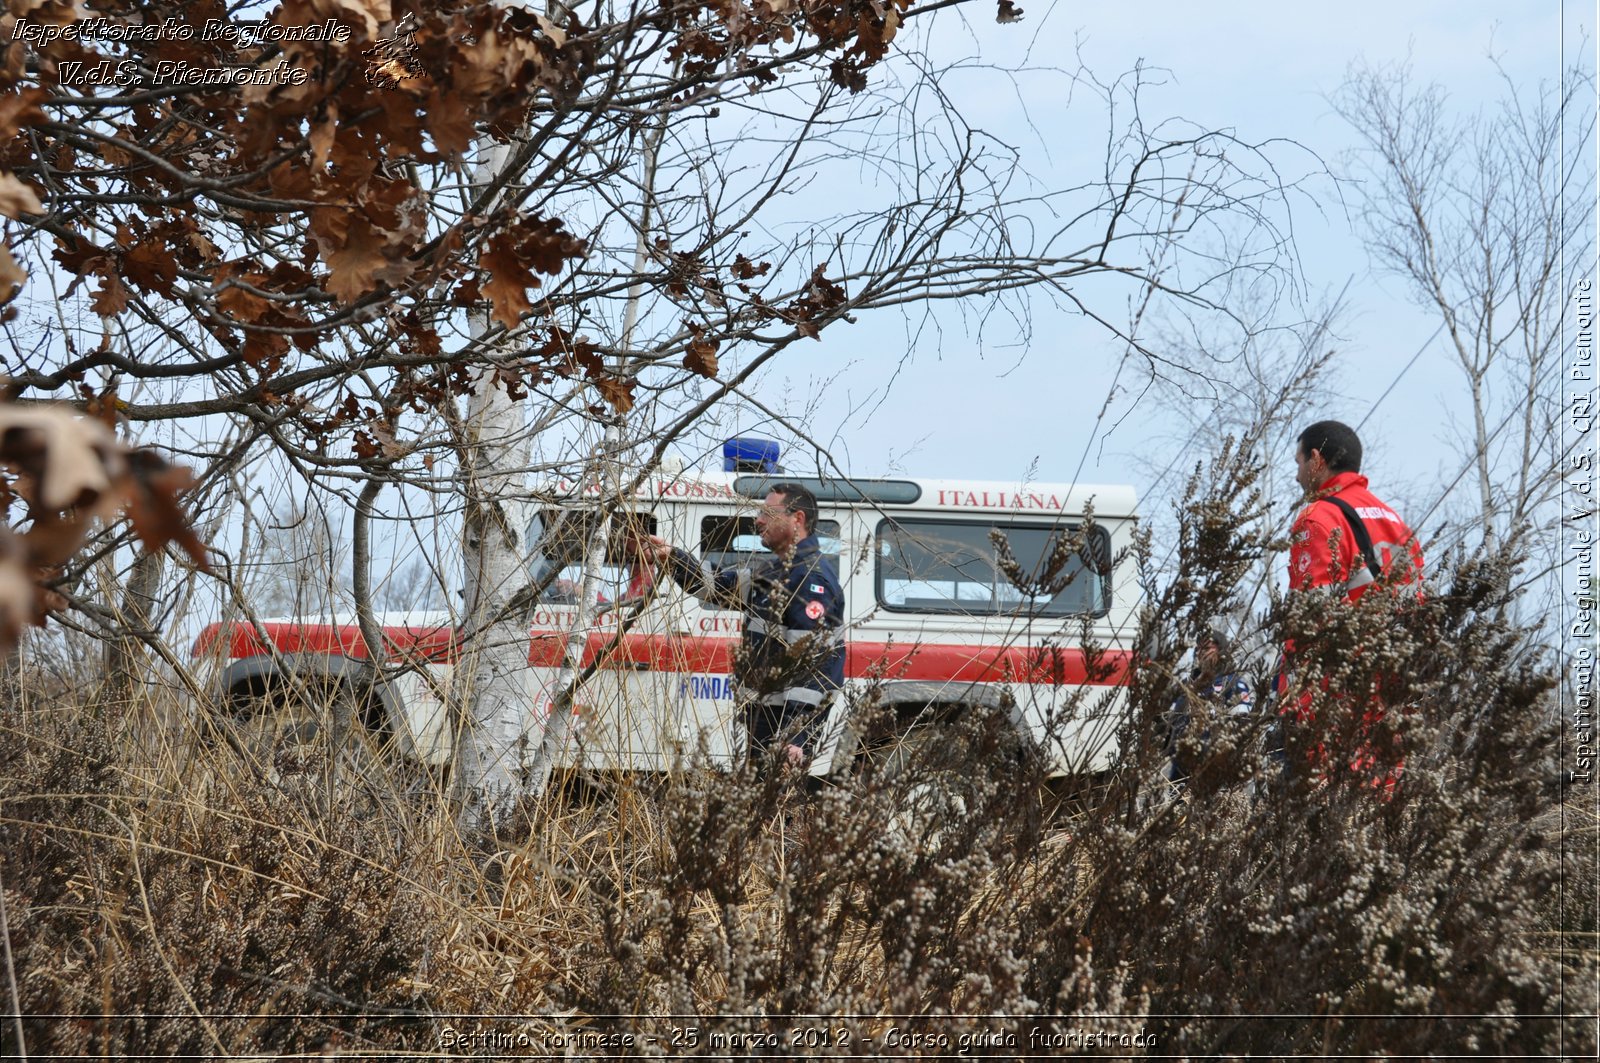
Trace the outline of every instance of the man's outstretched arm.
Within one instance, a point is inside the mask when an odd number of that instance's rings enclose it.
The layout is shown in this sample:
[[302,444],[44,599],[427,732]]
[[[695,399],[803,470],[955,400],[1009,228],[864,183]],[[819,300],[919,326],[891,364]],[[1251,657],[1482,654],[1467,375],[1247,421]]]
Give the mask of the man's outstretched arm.
[[658,537],[651,536],[649,542],[650,551],[660,570],[680,586],[708,605],[719,608],[740,608],[748,598],[751,581],[750,570],[740,567],[717,569],[697,559],[686,550],[673,547]]

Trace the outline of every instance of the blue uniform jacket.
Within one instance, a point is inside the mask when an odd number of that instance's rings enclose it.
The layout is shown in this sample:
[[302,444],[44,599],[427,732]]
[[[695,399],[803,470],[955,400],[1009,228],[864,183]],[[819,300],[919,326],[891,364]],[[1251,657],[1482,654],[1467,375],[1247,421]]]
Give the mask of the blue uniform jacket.
[[[1196,690],[1199,700],[1208,705],[1213,719],[1223,716],[1238,717],[1248,715],[1254,709],[1254,692],[1251,682],[1241,673],[1226,673],[1213,678],[1209,684]],[[1190,774],[1191,766],[1180,762],[1178,751],[1179,740],[1187,730],[1194,714],[1188,694],[1180,694],[1167,711],[1166,720],[1168,730],[1165,745],[1165,753],[1171,760],[1168,771],[1168,778],[1180,779]],[[1199,684],[1201,676],[1197,672],[1190,677],[1190,684]],[[1209,728],[1201,737],[1209,745]]]
[[813,710],[843,685],[845,656],[843,636],[844,597],[833,561],[822,554],[816,536],[808,536],[796,544],[791,562],[775,557],[750,565],[716,569],[675,547],[668,566],[673,579],[711,607],[742,609],[744,617],[741,651],[734,678],[745,700],[775,706],[790,706],[793,711]]

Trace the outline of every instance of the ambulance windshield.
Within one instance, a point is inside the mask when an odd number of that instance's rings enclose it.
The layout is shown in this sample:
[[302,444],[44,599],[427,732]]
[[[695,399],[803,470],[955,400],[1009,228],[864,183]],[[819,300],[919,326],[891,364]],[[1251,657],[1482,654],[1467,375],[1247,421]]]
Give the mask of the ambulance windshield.
[[[963,522],[928,519],[883,520],[878,526],[877,585],[879,603],[890,610],[976,614],[1015,613],[1046,616],[1099,615],[1109,607],[1108,555],[1109,540],[1104,529],[1096,529],[1083,548],[1063,558],[1053,557],[1063,536],[1074,535],[1078,529],[1039,522],[1027,523],[1004,520]],[[1022,587],[1008,575],[991,532],[1000,532],[1022,578]]]

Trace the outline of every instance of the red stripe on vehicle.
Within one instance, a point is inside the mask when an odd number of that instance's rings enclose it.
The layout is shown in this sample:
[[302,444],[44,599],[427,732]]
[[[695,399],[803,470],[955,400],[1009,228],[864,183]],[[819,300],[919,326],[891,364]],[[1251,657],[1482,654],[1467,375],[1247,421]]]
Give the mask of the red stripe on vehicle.
[[936,643],[907,644],[872,642],[849,643],[845,670],[848,677],[960,682],[1003,682],[1060,685],[1111,685],[1122,681],[1132,655],[1124,651],[1108,651],[1102,654],[1092,679],[1086,656],[1081,649],[1061,647],[999,647]]
[[[854,641],[847,643],[845,675],[850,678],[975,683],[1025,683],[1055,685],[1113,685],[1123,680],[1131,655],[1124,651],[1105,651],[1091,680],[1088,659],[1080,649],[1059,647],[998,647],[961,644]],[[670,672],[727,674],[731,672],[740,639],[732,637],[678,636],[628,634],[611,649],[601,667]],[[367,657],[365,644],[354,625],[263,624],[268,637],[280,652],[334,654],[360,659]],[[450,628],[390,628],[384,629],[393,649],[391,658],[419,657],[434,662],[453,662],[457,651]],[[213,654],[225,640],[229,659],[267,653],[252,627],[234,624],[223,634],[223,625],[209,625],[196,642],[195,656]],[[530,641],[528,663],[533,667],[560,668],[566,651],[566,635],[535,632]],[[589,634],[582,664],[591,665],[615,636],[603,633]]]
[[[268,639],[281,653],[310,653],[340,655],[360,659],[368,657],[366,643],[355,625],[269,623],[261,625]],[[391,659],[420,655],[431,662],[454,659],[454,633],[450,627],[441,626],[428,628],[386,627],[384,632],[392,647]],[[252,625],[236,624],[209,624],[196,640],[193,652],[196,657],[218,654],[220,645],[226,645],[226,655],[229,659],[263,655],[269,652]]]

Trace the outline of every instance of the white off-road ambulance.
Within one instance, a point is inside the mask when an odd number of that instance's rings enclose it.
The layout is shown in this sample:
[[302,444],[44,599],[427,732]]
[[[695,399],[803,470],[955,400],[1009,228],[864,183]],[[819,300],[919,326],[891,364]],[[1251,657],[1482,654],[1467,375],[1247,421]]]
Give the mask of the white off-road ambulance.
[[[778,471],[776,443],[731,439],[723,471],[656,472],[621,506],[608,506],[604,556],[585,544],[601,510],[593,494],[559,482],[542,493],[527,536],[529,585],[545,588],[532,611],[526,670],[529,748],[537,746],[563,683],[578,681],[558,768],[664,771],[705,756],[726,763],[743,747],[732,670],[744,619],[739,611],[710,607],[640,567],[628,537],[655,534],[717,566],[744,564],[763,556],[754,518],[772,483],[801,482],[820,500],[819,541],[837,566],[846,600],[846,690],[830,704],[813,773],[840,771],[862,750],[850,717],[865,703],[887,708],[904,728],[933,728],[976,706],[1002,711],[1057,774],[1102,769],[1114,755],[1121,703],[1116,691],[1130,656],[1138,588],[1132,567],[1112,564],[1131,543],[1137,502],[1132,487],[905,478],[863,479],[794,476]],[[443,764],[452,753],[451,717],[445,706],[460,645],[448,614],[380,614],[390,659],[380,675],[372,668],[354,616],[290,618],[212,625],[198,638],[194,653],[218,659],[222,694],[233,712],[278,713],[291,688],[286,671],[323,688],[362,693],[366,725],[413,759]],[[583,660],[567,658],[576,633]],[[1085,637],[1098,651],[1085,658]],[[564,510],[591,515],[564,520]]]

